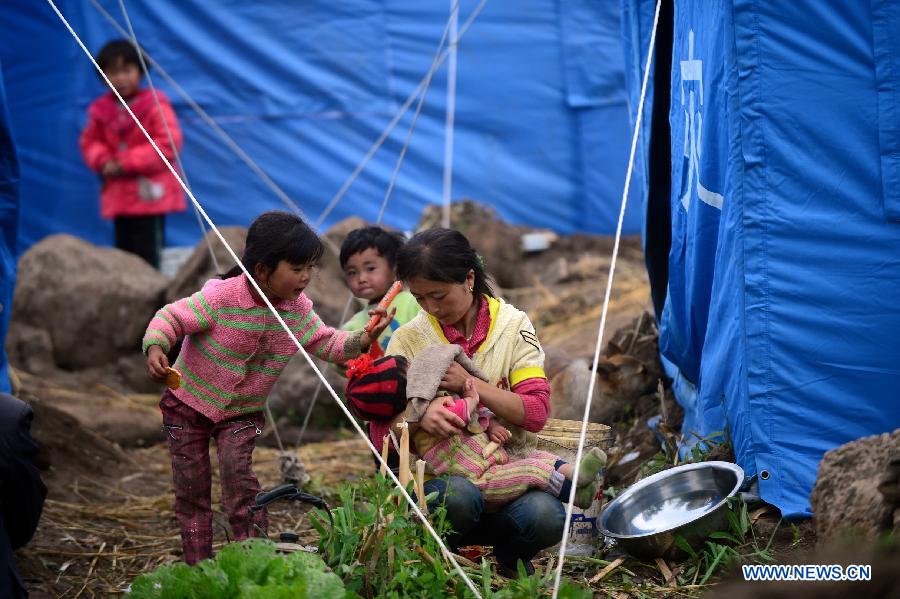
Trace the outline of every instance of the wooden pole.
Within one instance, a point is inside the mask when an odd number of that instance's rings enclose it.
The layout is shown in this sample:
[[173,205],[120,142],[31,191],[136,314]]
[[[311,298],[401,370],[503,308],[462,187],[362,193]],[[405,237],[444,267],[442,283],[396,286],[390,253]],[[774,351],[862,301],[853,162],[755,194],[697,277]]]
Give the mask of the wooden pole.
[[404,420],[398,425],[401,430],[401,434],[399,454],[399,481],[405,489],[410,480],[410,466],[409,443],[409,430],[408,423]]
[[416,463],[416,492],[420,508],[424,514],[428,514],[427,504],[425,498],[424,485],[425,461],[420,459]]
[[389,449],[389,435],[385,435],[383,438],[383,442],[381,452],[381,456],[383,461],[380,467],[379,471],[382,476],[387,476],[387,465]]

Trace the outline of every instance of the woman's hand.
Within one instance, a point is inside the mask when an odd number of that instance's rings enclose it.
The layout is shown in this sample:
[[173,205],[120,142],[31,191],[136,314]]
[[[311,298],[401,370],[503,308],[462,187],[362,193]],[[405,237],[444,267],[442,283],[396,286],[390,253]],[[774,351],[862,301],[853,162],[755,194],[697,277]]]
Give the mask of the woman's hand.
[[429,405],[419,424],[421,428],[431,435],[443,439],[459,433],[459,432],[465,425],[464,421],[445,407],[453,404],[455,400],[447,396],[433,401]]
[[149,348],[147,355],[147,372],[149,377],[156,382],[165,382],[167,373],[165,369],[169,367],[167,356],[160,346],[154,345]]
[[456,393],[462,395],[465,393],[465,385],[466,381],[473,378],[471,374],[466,371],[459,363],[454,361],[450,365],[442,378],[441,383],[439,388],[452,393]]

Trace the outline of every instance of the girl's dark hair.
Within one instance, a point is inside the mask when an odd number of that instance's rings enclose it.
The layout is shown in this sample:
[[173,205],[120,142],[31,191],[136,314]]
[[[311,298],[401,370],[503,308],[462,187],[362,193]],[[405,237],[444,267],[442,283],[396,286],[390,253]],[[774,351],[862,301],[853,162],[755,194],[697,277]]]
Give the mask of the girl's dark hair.
[[[283,211],[271,211],[261,214],[251,225],[247,234],[245,249],[242,261],[247,269],[253,274],[257,264],[261,264],[273,271],[282,260],[294,265],[303,265],[318,262],[323,255],[324,247],[318,236],[300,217]],[[223,279],[240,275],[242,271],[236,266],[222,276]]]
[[142,76],[144,72],[136,46],[129,41],[122,39],[118,39],[109,42],[103,46],[97,55],[96,59],[99,66],[104,71],[118,63],[120,60],[126,64],[131,64],[137,66]]
[[350,257],[367,249],[372,248],[376,249],[381,256],[385,258],[392,269],[396,264],[397,251],[405,244],[405,239],[401,234],[387,231],[376,225],[352,230],[342,244],[340,251],[340,265],[343,270]]
[[415,234],[397,253],[397,275],[400,280],[407,281],[416,277],[422,277],[428,280],[452,283],[464,283],[469,270],[474,271],[474,293],[495,298],[493,288],[480,257],[464,235],[456,230],[441,228],[434,228]]

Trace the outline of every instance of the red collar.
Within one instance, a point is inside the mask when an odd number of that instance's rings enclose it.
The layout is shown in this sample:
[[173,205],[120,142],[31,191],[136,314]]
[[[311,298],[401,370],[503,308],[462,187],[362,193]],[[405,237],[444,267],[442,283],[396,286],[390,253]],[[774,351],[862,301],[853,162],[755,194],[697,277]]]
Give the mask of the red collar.
[[459,331],[454,327],[441,324],[441,329],[449,343],[458,345],[462,347],[467,356],[471,358],[485,340],[490,329],[491,322],[489,304],[484,298],[481,298],[473,332],[469,340]]

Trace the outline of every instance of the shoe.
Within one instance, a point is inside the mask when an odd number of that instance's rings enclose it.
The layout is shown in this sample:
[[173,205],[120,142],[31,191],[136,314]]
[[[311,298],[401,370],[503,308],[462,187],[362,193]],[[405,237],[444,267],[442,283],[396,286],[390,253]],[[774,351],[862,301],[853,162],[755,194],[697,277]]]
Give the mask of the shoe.
[[533,576],[536,573],[534,567],[531,561],[522,561],[521,559],[517,560],[515,566],[511,566],[508,564],[497,559],[497,573],[502,576],[508,579],[516,579],[520,578],[520,573],[518,568],[518,564],[522,564],[524,568],[524,572],[527,577]]

